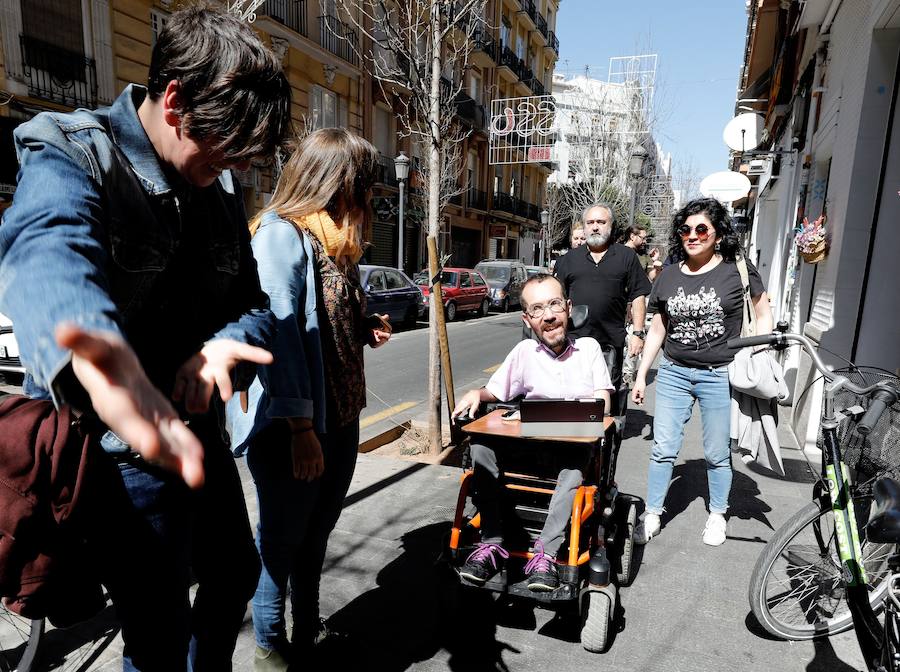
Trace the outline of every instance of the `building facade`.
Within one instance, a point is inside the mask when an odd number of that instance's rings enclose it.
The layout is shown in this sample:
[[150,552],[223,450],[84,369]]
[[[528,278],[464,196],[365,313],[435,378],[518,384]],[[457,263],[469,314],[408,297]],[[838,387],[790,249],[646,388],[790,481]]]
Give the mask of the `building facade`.
[[[900,299],[892,271],[900,245],[900,106],[898,102],[898,59],[900,52],[900,0],[818,0],[798,1],[752,0],[748,5],[748,30],[736,112],[755,112],[764,118],[763,143],[753,152],[734,153],[733,168],[748,174],[754,186],[746,202],[739,204],[750,224],[749,251],[768,287],[776,320],[789,321],[792,331],[803,332],[822,348],[822,358],[840,368],[847,360],[900,374]],[[821,389],[807,359],[793,348],[785,361],[790,378],[795,380],[792,426],[801,445],[815,445]],[[804,262],[794,243],[795,232],[805,217],[811,222],[821,215],[825,216],[829,242],[826,259],[814,264]]]

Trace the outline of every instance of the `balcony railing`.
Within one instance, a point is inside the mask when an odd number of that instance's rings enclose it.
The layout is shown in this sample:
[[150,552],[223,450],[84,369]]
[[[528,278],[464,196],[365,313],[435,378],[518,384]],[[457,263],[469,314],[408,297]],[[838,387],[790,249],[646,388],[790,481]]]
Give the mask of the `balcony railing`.
[[544,38],[548,38],[548,25],[545,17],[538,13],[536,22],[538,30],[543,36]]
[[554,31],[550,31],[548,39],[549,45],[558,56],[559,54],[559,41]]
[[462,192],[451,195],[449,200],[451,204],[462,207],[463,203],[463,193]]
[[473,188],[469,188],[467,194],[467,208],[486,211],[488,203],[487,192]]
[[543,84],[539,79],[533,77],[524,82],[532,91],[534,95],[541,96],[545,95],[545,88]]
[[359,67],[359,59],[357,51],[358,43],[358,37],[356,31],[336,17],[329,15],[319,16],[319,34],[320,44],[323,48],[355,66]]
[[521,4],[525,12],[532,20],[536,25],[537,21],[537,17],[539,16],[534,0],[521,0]]
[[485,127],[486,123],[486,116],[484,106],[480,105],[472,98],[464,93],[460,92],[455,98],[457,113],[462,119],[470,124],[473,128],[480,129]]
[[518,79],[525,79],[524,75],[526,68],[523,62],[508,46],[504,46],[500,54],[499,65],[507,67],[516,75]]
[[500,192],[495,192],[493,196],[493,209],[499,211],[515,214],[516,209],[515,204],[516,199],[511,195]]
[[473,33],[473,42],[476,49],[485,53],[491,57],[495,62],[498,60],[497,44],[486,27],[482,26]]
[[25,78],[27,82],[29,95],[46,100],[72,107],[97,107],[97,83],[95,61],[82,55],[27,36],[21,35],[21,47]]
[[306,0],[266,0],[257,13],[266,15],[301,35],[308,36],[306,4]]

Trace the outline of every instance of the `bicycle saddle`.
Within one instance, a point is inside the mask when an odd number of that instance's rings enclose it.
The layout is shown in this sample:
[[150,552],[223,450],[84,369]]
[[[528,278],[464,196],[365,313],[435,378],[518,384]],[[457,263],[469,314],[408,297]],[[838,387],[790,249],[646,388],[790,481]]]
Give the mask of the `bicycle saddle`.
[[900,483],[888,477],[878,479],[874,487],[875,504],[866,528],[866,536],[869,541],[877,543],[900,543]]

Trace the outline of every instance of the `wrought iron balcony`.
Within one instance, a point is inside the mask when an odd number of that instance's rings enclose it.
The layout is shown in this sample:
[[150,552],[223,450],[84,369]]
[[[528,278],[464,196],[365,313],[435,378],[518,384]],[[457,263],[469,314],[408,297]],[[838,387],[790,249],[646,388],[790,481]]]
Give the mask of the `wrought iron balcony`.
[[486,27],[482,25],[473,33],[473,42],[476,49],[490,56],[493,61],[497,62],[498,56],[497,44]]
[[515,214],[516,210],[515,201],[518,201],[513,196],[500,192],[495,192],[493,196],[493,209],[499,211]]
[[520,0],[523,9],[527,16],[531,18],[532,22],[537,23],[537,18],[539,15],[534,0]]
[[531,77],[533,78],[523,81],[532,91],[535,95],[540,96],[545,95],[545,88],[542,82],[536,77]]
[[266,15],[301,35],[308,36],[307,16],[306,7],[306,0],[266,0],[257,13]]
[[336,17],[329,15],[319,16],[319,44],[328,51],[357,67],[359,66],[358,45],[358,37],[356,31]]
[[467,208],[485,211],[487,210],[488,203],[487,192],[473,188],[469,188],[467,194]]
[[536,22],[538,30],[543,36],[544,38],[548,38],[548,34],[549,28],[546,19],[543,15],[539,14],[538,13]]
[[480,129],[485,127],[486,120],[484,107],[478,103],[467,94],[460,92],[455,98],[457,114],[465,121],[474,128]]
[[399,183],[396,177],[394,159],[379,153],[376,169],[376,182],[388,186],[397,187]]
[[524,70],[526,69],[524,64],[520,58],[507,46],[504,46],[500,54],[499,65],[507,67],[515,74],[518,79],[523,79]]
[[559,41],[554,31],[550,31],[548,39],[549,45],[556,54],[559,55]]
[[88,107],[92,108],[97,106],[97,83],[95,61],[82,55],[21,34],[21,46],[25,77],[30,95],[72,107]]

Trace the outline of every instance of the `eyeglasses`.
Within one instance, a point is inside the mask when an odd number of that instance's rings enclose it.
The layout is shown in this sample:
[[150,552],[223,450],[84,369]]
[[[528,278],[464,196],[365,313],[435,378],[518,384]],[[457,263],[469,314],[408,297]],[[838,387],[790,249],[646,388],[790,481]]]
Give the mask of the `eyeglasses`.
[[712,228],[702,223],[692,227],[686,224],[682,224],[675,230],[684,241],[691,237],[692,232],[695,232],[698,240],[702,242],[708,239]]
[[566,307],[566,302],[562,299],[557,298],[551,300],[546,306],[539,304],[534,304],[528,307],[528,309],[523,311],[532,319],[542,318],[548,308],[552,313],[561,313],[565,311]]

